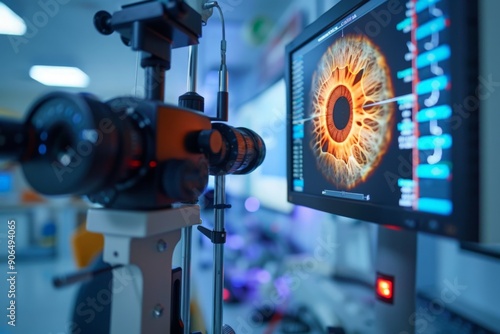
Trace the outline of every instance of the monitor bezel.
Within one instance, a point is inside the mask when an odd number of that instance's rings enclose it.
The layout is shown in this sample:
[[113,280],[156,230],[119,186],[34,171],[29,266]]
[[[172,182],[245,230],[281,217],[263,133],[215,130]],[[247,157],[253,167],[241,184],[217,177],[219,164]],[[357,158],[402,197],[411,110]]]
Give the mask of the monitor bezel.
[[[337,198],[330,198],[293,191],[292,178],[292,148],[291,85],[292,57],[294,53],[347,16],[372,0],[357,0],[353,1],[343,1],[334,6],[313,23],[306,27],[302,33],[286,47],[285,64],[285,77],[287,88],[287,194],[289,202],[330,213],[379,224],[417,231],[423,231],[467,241],[479,241],[479,205],[480,201],[479,174],[479,107],[465,112],[456,106],[463,105],[469,97],[476,97],[479,84],[478,5],[476,1],[458,0],[447,0],[450,4],[450,28],[452,32],[450,42],[452,51],[451,66],[452,88],[451,92],[452,118],[462,124],[452,129],[453,146],[452,151],[453,162],[452,199],[454,208],[451,215],[446,216],[369,203]],[[406,5],[406,0],[400,0],[402,5]],[[469,162],[460,164],[454,161]]]

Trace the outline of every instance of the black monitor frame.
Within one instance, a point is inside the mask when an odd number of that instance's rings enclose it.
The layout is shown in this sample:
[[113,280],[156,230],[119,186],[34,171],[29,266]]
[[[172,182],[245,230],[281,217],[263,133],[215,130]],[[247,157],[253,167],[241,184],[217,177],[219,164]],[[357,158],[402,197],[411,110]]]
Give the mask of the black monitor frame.
[[[368,202],[359,202],[340,198],[306,194],[293,191],[292,169],[292,91],[291,87],[292,55],[314,38],[319,36],[344,18],[372,0],[356,0],[352,1],[342,1],[328,11],[308,27],[293,41],[286,48],[285,76],[287,85],[287,170],[288,202],[343,216],[396,227],[442,235],[467,241],[478,241],[480,233],[479,228],[480,215],[479,210],[480,197],[479,180],[479,106],[480,96],[478,90],[479,84],[478,1],[458,0],[442,0],[450,2],[450,30],[452,31],[450,45],[452,51],[451,64],[452,88],[451,92],[452,118],[458,125],[452,129],[453,144],[452,149],[453,168],[452,191],[453,213],[448,216],[373,204]],[[472,102],[477,102],[473,109],[457,107]],[[407,1],[402,0],[388,0],[397,1],[404,5]]]

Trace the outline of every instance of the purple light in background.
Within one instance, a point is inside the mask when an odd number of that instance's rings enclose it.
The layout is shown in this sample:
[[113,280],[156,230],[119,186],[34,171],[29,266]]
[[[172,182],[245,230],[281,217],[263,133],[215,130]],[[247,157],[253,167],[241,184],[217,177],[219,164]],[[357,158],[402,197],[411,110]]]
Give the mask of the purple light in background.
[[242,249],[245,244],[245,241],[243,237],[236,235],[230,235],[232,236],[227,236],[226,246],[231,249],[236,250]]
[[250,197],[245,200],[245,207],[248,212],[255,212],[259,210],[260,206],[260,202],[257,198],[253,197]]
[[290,287],[288,283],[288,281],[286,277],[278,277],[274,282],[274,284],[276,291],[280,297],[281,298],[286,299],[290,296],[291,292]]
[[262,284],[265,284],[271,281],[271,274],[266,270],[261,270],[257,272],[255,276],[258,282]]

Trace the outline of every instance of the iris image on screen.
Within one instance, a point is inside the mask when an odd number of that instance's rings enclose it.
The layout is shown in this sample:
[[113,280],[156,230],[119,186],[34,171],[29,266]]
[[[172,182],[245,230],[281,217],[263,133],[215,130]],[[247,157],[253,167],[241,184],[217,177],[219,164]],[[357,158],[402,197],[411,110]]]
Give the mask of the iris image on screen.
[[449,1],[420,0],[398,1],[373,0],[357,7],[290,53],[290,78],[291,186],[294,193],[337,198],[442,215],[449,215],[453,212],[452,197],[452,113],[450,91],[452,87],[449,7]]
[[381,104],[375,103],[394,97],[390,72],[384,57],[373,43],[367,37],[351,35],[338,40],[328,49],[321,59],[313,79],[312,98],[313,136],[311,145],[316,156],[318,168],[328,180],[339,187],[350,189],[366,179],[375,170],[386,151],[392,136],[392,128],[394,109],[392,104]]

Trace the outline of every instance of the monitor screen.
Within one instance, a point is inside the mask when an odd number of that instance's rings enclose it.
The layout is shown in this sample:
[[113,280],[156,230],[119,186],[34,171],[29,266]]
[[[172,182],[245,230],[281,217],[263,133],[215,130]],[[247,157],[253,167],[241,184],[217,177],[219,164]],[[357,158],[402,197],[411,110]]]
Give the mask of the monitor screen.
[[470,18],[477,12],[475,1],[438,0],[359,0],[340,2],[310,26],[287,47],[287,96],[288,198],[290,202],[349,217],[464,239],[478,239],[477,124],[477,108],[468,108],[477,85],[477,29]]

